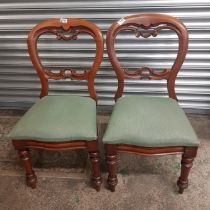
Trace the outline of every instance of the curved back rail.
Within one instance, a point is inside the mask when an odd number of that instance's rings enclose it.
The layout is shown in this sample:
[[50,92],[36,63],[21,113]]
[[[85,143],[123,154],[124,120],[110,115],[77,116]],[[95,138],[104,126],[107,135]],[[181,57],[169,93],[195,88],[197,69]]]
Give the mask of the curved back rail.
[[[42,22],[34,27],[31,31],[28,36],[28,50],[31,60],[36,71],[40,79],[41,83],[41,88],[42,86],[40,97],[48,95],[48,79],[56,79],[54,80],[66,79],[68,78],[73,80],[87,80],[88,84],[88,90],[91,98],[97,101],[97,96],[94,87],[94,79],[99,68],[103,57],[103,37],[101,32],[99,28],[94,24],[88,21],[80,19],[53,19]],[[88,34],[93,37],[96,44],[96,52],[94,60],[90,70],[85,70],[81,73],[77,73],[74,69],[63,69],[58,73],[54,73],[49,69],[44,68],[41,63],[40,58],[38,54],[37,43],[40,36],[47,33],[55,34],[58,40],[66,40],[64,41],[72,40],[76,40],[80,33],[84,33]],[[60,31],[71,33],[68,37],[60,33]]]
[[[118,88],[115,96],[115,100],[122,96],[124,87],[124,79],[141,79],[146,78],[152,80],[156,80],[167,79],[167,86],[169,97],[177,100],[175,92],[175,80],[178,73],[185,59],[188,47],[188,32],[185,26],[180,21],[173,17],[167,15],[157,14],[137,14],[139,15],[128,16],[112,24],[108,31],[106,40],[108,56],[111,63],[116,73],[118,80]],[[137,38],[140,37],[147,38],[151,36],[156,37],[162,29],[168,29],[173,31],[177,34],[179,41],[178,53],[174,62],[171,69],[165,69],[160,72],[158,72],[151,68],[147,67],[142,67],[137,70],[133,73],[129,72],[127,69],[123,69],[120,64],[117,58],[115,50],[115,40],[118,34],[123,31],[132,31]],[[150,30],[146,33],[139,30],[139,29]]]

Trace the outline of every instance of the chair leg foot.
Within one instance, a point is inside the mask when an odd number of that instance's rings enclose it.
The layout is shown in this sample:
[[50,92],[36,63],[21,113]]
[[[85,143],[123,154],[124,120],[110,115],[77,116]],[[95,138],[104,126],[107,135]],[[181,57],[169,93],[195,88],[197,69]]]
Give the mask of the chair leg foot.
[[100,190],[102,181],[101,177],[100,166],[100,158],[98,150],[97,152],[89,152],[90,158],[90,160],[92,164],[92,171],[93,169],[92,178],[93,186],[96,190],[98,193]]
[[186,147],[185,150],[184,154],[182,156],[181,165],[181,174],[177,182],[178,188],[179,186],[179,191],[178,191],[181,195],[184,191],[184,189],[188,188],[188,176],[192,167],[195,156],[196,158],[197,151],[197,147]]
[[181,180],[181,178],[180,176],[177,182],[177,186],[179,187],[178,193],[180,194],[183,194],[185,188],[186,190],[188,187],[188,180],[186,181]]
[[115,145],[105,145],[106,157],[106,161],[108,169],[108,179],[107,181],[109,189],[113,192],[115,192],[115,188],[118,182],[117,177],[117,156],[116,149]]
[[100,185],[95,185],[94,183],[94,189],[98,192],[100,192],[101,187],[101,183]]
[[34,171],[33,172],[31,161],[29,150],[25,149],[26,150],[20,150],[18,151],[21,161],[22,159],[23,167],[25,168],[26,174],[26,182],[27,186],[32,187],[30,188],[35,189],[36,187],[37,182],[37,178]]
[[111,192],[115,192],[115,188],[118,182],[117,177],[113,178],[112,179],[109,175],[108,177],[108,180],[107,181],[109,188]]
[[30,188],[34,189],[36,188],[37,180],[37,175],[36,177],[35,173],[34,173],[30,175],[26,175],[26,182],[27,186],[32,187]]

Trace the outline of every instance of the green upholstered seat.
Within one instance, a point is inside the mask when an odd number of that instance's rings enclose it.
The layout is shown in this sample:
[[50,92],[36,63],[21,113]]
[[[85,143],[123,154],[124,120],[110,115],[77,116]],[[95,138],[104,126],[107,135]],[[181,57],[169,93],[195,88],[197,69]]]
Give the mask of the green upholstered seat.
[[132,96],[130,97],[125,97],[118,99],[114,107],[107,129],[103,138],[103,142],[109,144],[126,144],[139,146],[146,147],[157,147],[180,146],[198,146],[199,142],[194,131],[183,110],[175,100],[168,98],[145,97],[141,96]]
[[45,96],[33,105],[29,110],[20,120],[13,129],[8,136],[14,140],[35,140],[49,142],[54,142],[80,140],[96,140],[97,136],[96,119],[96,102],[92,99],[88,97],[70,96]]

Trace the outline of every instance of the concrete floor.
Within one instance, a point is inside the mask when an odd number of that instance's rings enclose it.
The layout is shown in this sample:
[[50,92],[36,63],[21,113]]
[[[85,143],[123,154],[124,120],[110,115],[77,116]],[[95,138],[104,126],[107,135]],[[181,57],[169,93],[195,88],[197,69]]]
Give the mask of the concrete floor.
[[[90,178],[90,170],[86,151],[56,153],[37,151],[32,151],[33,161],[38,178],[38,184],[37,189],[33,190],[25,186],[25,180],[23,171],[16,153],[13,148],[10,141],[6,136],[9,131],[14,125],[19,118],[20,113],[10,112],[6,112],[1,112],[0,119],[0,210],[8,209],[9,210],[55,210],[76,209],[80,210],[84,209],[91,210],[99,209],[104,210],[112,209],[117,210],[183,210],[210,210],[210,116],[194,115],[189,115],[189,118],[201,142],[200,148],[189,178],[189,188],[181,195],[177,193],[176,182],[180,172],[180,155],[152,157],[142,157],[134,155],[122,154],[119,155],[119,174],[118,178],[119,182],[115,193],[111,193],[106,187],[106,171],[103,153],[103,146],[101,145],[103,177],[102,191],[98,193],[90,187],[89,176]],[[98,116],[100,140],[105,129],[108,118],[107,116]]]

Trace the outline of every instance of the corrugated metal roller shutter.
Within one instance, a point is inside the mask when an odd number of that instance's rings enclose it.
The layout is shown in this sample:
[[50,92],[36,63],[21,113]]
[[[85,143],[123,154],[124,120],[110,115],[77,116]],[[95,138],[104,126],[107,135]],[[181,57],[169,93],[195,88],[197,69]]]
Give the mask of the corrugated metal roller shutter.
[[[27,34],[34,25],[45,19],[65,17],[82,18],[92,21],[98,25],[105,34],[111,23],[124,16],[139,13],[162,13],[174,16],[182,20],[188,28],[190,36],[190,42],[188,55],[176,82],[176,91],[181,105],[185,108],[191,109],[195,112],[200,111],[206,112],[210,111],[210,1],[206,0],[195,1],[191,0],[181,0],[171,1],[159,0],[153,1],[149,0],[135,1],[124,0],[94,1],[62,1],[48,0],[44,1],[38,0],[35,1],[13,0],[0,3],[0,103],[1,107],[26,107],[31,105],[39,95],[40,89],[39,81],[32,66],[28,56],[26,42]],[[132,34],[123,34],[119,36],[117,41],[118,55],[125,67],[134,68],[144,65],[151,67],[160,68],[170,66],[177,50],[176,37],[173,33],[166,32],[160,34],[157,38],[143,39],[134,39]],[[70,66],[76,68],[89,66],[94,55],[94,44],[88,41],[87,36],[81,36],[80,41],[76,41],[69,43],[61,43],[52,40],[52,36],[48,36],[40,40],[39,47],[42,58],[43,64],[50,66],[55,65],[55,69],[62,67]],[[114,103],[113,98],[117,83],[115,76],[108,61],[106,52],[105,51],[103,63],[95,81],[97,92],[100,98],[99,105],[110,105]],[[125,94],[128,95],[139,93],[146,95],[153,95],[166,96],[165,81],[129,80],[126,83]],[[80,82],[62,81],[60,82],[52,81],[50,94],[69,94],[67,93],[86,95],[86,87],[84,82]]]

